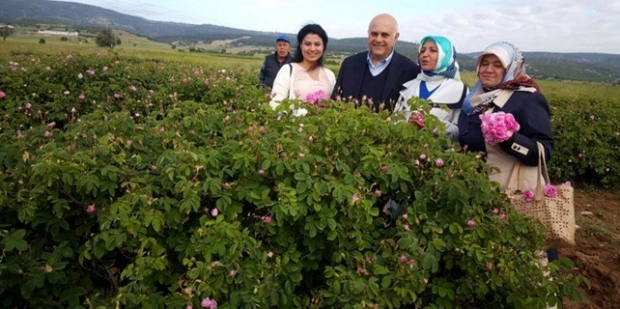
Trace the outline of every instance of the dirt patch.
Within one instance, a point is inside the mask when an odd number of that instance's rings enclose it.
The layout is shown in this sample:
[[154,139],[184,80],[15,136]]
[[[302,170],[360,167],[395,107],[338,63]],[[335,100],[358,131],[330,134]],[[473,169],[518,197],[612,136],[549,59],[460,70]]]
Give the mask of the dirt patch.
[[571,259],[575,264],[575,272],[589,279],[592,285],[590,289],[581,288],[581,292],[587,300],[583,303],[577,303],[568,301],[564,301],[564,308],[571,309],[601,309],[620,308],[620,195],[616,192],[602,192],[595,190],[583,190],[577,189],[575,193],[576,222],[579,227],[576,237],[577,246],[570,248],[560,249],[560,255]]

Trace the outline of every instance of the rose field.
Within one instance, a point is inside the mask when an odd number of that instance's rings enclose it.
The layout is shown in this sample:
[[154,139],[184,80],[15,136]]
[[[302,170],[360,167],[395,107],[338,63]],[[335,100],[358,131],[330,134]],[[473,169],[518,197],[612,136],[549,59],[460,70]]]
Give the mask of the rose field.
[[[560,249],[561,260],[542,266],[534,253],[544,248],[544,230],[541,225],[512,211],[509,202],[486,177],[490,169],[475,152],[465,154],[442,133],[440,121],[425,113],[430,108],[424,100],[413,103],[425,115],[422,129],[404,121],[404,116],[338,101],[323,101],[322,108],[293,100],[289,104],[302,105],[310,112],[304,117],[280,116],[269,108],[269,91],[256,87],[260,58],[145,51],[130,48],[109,50],[71,45],[49,47],[7,42],[0,45],[0,255],[0,308],[542,308],[555,303],[566,308],[620,308],[620,223],[618,219],[620,168],[620,86],[554,81],[539,81],[552,109],[555,150],[548,169],[555,183],[571,182],[575,188],[575,203],[578,228],[576,247]],[[380,210],[391,199],[409,207],[392,222]],[[473,85],[473,73],[463,73],[467,84]]]

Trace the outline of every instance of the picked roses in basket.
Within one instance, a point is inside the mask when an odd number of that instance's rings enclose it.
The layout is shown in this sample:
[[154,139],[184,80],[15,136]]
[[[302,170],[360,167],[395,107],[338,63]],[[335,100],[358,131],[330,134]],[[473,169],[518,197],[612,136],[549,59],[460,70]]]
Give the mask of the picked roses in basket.
[[497,112],[498,113],[485,114],[479,115],[482,122],[481,127],[485,142],[486,143],[492,145],[505,141],[511,138],[520,128],[519,124],[511,113]]

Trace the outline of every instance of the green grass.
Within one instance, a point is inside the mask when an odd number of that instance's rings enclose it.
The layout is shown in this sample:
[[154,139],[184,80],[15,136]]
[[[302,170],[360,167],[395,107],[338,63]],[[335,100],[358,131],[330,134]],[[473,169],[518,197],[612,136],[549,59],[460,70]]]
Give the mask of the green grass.
[[[558,96],[570,99],[576,99],[586,97],[592,98],[598,100],[618,100],[620,97],[620,86],[608,84],[587,82],[550,80],[536,79],[535,80],[540,87],[543,94],[548,97],[551,96]],[[476,75],[472,72],[461,72],[461,78],[469,87],[473,86],[476,80]]]
[[[35,34],[17,34],[8,38],[5,42],[0,41],[0,54],[10,55],[11,52],[39,54],[71,53],[94,54],[105,52],[114,52],[122,56],[128,56],[146,59],[158,59],[195,65],[213,66],[219,68],[238,68],[259,70],[265,55],[246,56],[223,54],[199,53],[192,53],[171,48],[168,44],[157,42],[125,32],[118,32],[123,43],[111,50],[104,48],[97,47],[93,38],[89,39],[89,43],[80,43],[76,41],[62,42],[58,36],[45,36],[46,44],[37,43],[41,37]],[[536,80],[542,91],[547,97],[554,96],[559,96],[570,99],[576,99],[586,97],[602,100],[618,100],[620,96],[620,86],[600,83],[561,81],[553,80]],[[462,79],[470,88],[475,83],[476,77],[473,72],[461,72]],[[337,72],[338,65],[330,65],[326,66]]]

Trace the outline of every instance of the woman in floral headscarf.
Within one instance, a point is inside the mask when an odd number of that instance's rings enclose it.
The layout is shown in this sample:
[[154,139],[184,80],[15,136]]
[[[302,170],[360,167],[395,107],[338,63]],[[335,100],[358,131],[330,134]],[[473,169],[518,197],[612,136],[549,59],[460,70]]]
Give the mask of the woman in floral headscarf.
[[[506,42],[497,42],[486,48],[478,59],[477,66],[477,72],[478,80],[471,91],[464,100],[458,122],[459,132],[459,143],[468,151],[485,152],[488,164],[499,168],[499,172],[489,175],[490,179],[499,182],[502,193],[506,187],[514,164],[518,161],[531,168],[522,169],[525,187],[536,188],[537,177],[541,177],[537,169],[539,153],[537,143],[541,143],[544,147],[544,157],[549,161],[554,144],[551,128],[550,111],[547,101],[540,91],[538,85],[526,74],[523,55],[515,46]],[[481,126],[482,122],[480,115],[500,112],[509,113],[513,115],[520,128],[505,140],[493,145],[486,143]],[[551,249],[546,252],[550,261],[557,259],[558,253],[556,249]]]
[[453,141],[457,141],[458,135],[458,128],[457,123],[463,101],[467,93],[467,88],[460,79],[459,68],[456,59],[456,50],[447,38],[440,36],[425,36],[420,42],[418,61],[422,71],[416,78],[403,84],[406,89],[402,91],[399,102],[394,111],[405,111],[407,120],[412,116],[407,101],[413,97],[429,100],[432,105],[431,114],[439,118],[446,125],[446,132]]
[[[477,70],[478,80],[464,101],[461,113],[458,122],[460,143],[467,151],[486,152],[488,164],[499,168],[501,172],[490,175],[491,180],[498,181],[502,191],[505,189],[514,163],[518,161],[528,166],[538,166],[538,152],[537,141],[544,146],[546,160],[549,160],[553,146],[549,107],[537,84],[525,73],[524,59],[521,52],[511,44],[506,42],[498,42],[487,47],[478,59]],[[506,140],[493,145],[486,143],[482,132],[480,115],[498,112],[511,113],[521,128]],[[525,186],[535,188],[537,179],[535,175],[525,175]],[[530,169],[533,173],[537,173],[537,169]]]

